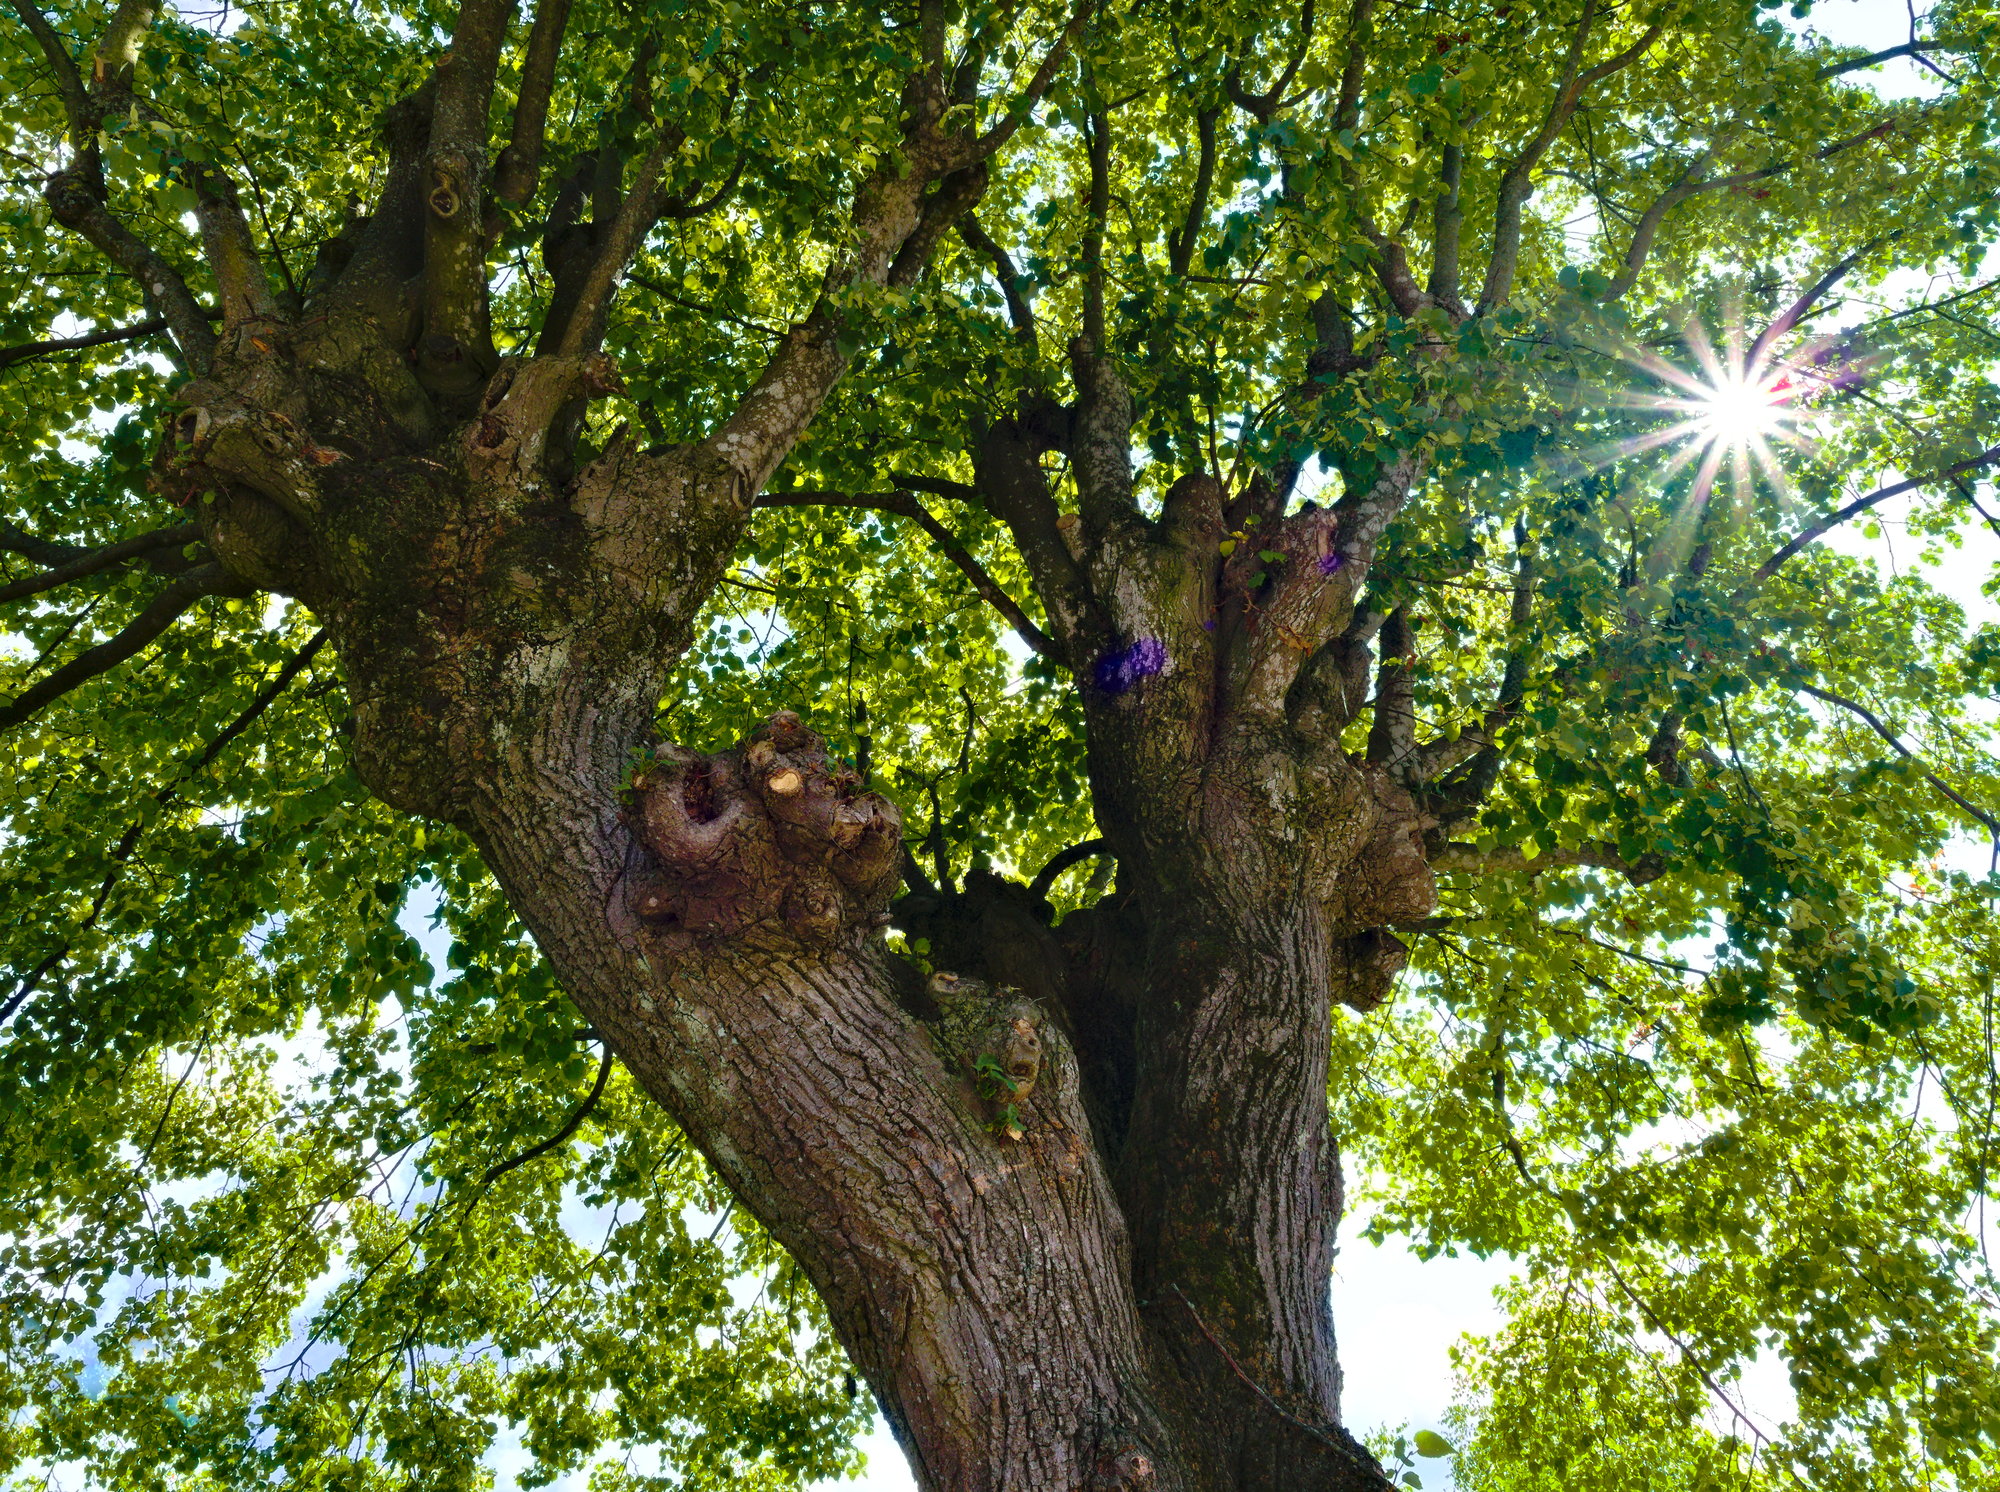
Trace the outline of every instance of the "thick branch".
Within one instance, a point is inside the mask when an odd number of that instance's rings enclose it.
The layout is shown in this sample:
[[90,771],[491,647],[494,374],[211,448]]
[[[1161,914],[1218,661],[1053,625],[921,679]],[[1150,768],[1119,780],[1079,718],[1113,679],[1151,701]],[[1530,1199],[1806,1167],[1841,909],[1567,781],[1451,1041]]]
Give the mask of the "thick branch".
[[1044,899],[1058,878],[1075,865],[1088,858],[1110,853],[1109,840],[1098,837],[1068,847],[1056,854],[1037,872],[1029,887],[1030,898],[1036,900]]
[[1414,748],[1415,632],[1406,607],[1396,607],[1387,617],[1380,633],[1377,689],[1367,751],[1367,761],[1389,769],[1393,775],[1406,761]]
[[1930,51],[1948,51],[1956,49],[1934,41],[1913,39],[1911,41],[1861,57],[1823,67],[1817,75],[1817,79],[1823,81],[1852,72],[1872,68],[1884,63],[1906,57],[1923,61]]
[[225,325],[252,319],[274,319],[279,311],[232,180],[210,164],[191,164],[186,171],[196,197],[195,212],[206,258],[216,283],[217,295]]
[[[0,586],[0,604],[6,604],[81,579],[127,560],[163,549],[191,544],[203,538],[199,524],[187,523],[154,531],[71,556],[40,573]],[[5,535],[0,535],[0,547],[17,548]],[[32,551],[22,548],[16,550],[33,556]]]
[[745,508],[797,442],[845,370],[850,356],[840,343],[847,316],[839,303],[853,288],[882,285],[898,250],[920,221],[925,180],[915,169],[901,175],[893,162],[876,173],[860,188],[854,216],[856,242],[827,269],[820,295],[805,320],[791,328],[735,411],[703,444],[740,474]]
[[961,544],[953,533],[909,492],[849,494],[813,490],[764,494],[755,501],[758,508],[793,507],[839,507],[890,513],[913,521],[926,532],[950,561],[971,581],[976,591],[1005,618],[1027,644],[1043,656],[1060,661],[1061,653],[1053,639],[1026,615],[1021,608]]
[[1564,65],[1564,78],[1539,130],[1510,163],[1501,181],[1495,212],[1494,246],[1478,305],[1482,314],[1505,300],[1517,269],[1523,209],[1534,188],[1533,170],[1567,124],[1587,88],[1630,65],[1651,48],[1665,27],[1656,21],[1630,46],[1586,70],[1580,65],[1596,15],[1596,0],[1587,0]]
[[1026,89],[1008,105],[1006,117],[974,140],[960,142],[945,151],[938,165],[945,170],[962,169],[992,156],[1018,129],[1049,89],[1075,41],[1094,12],[1095,0],[1082,0],[1065,28],[1046,54]]
[[1039,352],[1036,318],[1017,269],[1007,252],[987,235],[972,216],[968,215],[958,222],[959,234],[968,247],[985,256],[990,262],[1008,308],[1010,321],[1017,336],[1033,356]]
[[81,235],[111,262],[138,282],[149,310],[167,323],[187,365],[195,372],[206,372],[212,360],[215,342],[207,317],[178,271],[106,208],[87,181],[71,170],[53,177],[44,191],[54,219]]
[[104,329],[73,337],[48,339],[0,349],[0,369],[64,351],[78,350],[106,344],[142,339],[170,329],[165,317],[156,317],[127,327]]
[[83,652],[0,708],[0,731],[19,725],[68,692],[95,677],[108,672],[141,651],[204,596],[219,594],[248,595],[251,588],[228,573],[219,563],[197,567],[164,587],[130,623],[113,637]]
[[1350,18],[1346,55],[1344,60],[1339,99],[1335,112],[1336,129],[1353,129],[1359,123],[1360,101],[1367,60],[1367,47],[1373,36],[1372,19],[1374,0],[1355,0]]
[[1202,110],[1197,117],[1199,148],[1197,167],[1184,226],[1169,241],[1169,266],[1171,273],[1182,277],[1189,272],[1193,252],[1207,218],[1217,154],[1217,127],[1220,111],[1212,106]]
[[618,278],[659,216],[663,201],[662,185],[668,161],[677,153],[685,137],[677,125],[666,129],[641,164],[632,187],[618,207],[576,298],[557,351],[559,355],[572,356],[595,350],[602,341],[609,305]]
[[428,152],[424,278],[425,339],[420,366],[434,386],[459,390],[482,379],[492,359],[489,336],[482,199],[487,173],[488,117],[502,45],[514,0],[463,0],[450,50],[439,59]]
[[101,97],[114,97],[129,92],[141,47],[159,9],[158,0],[121,0],[108,23],[93,58],[91,83],[94,92]]
[[1535,873],[1558,867],[1588,867],[1614,870],[1622,874],[1634,885],[1643,885],[1659,877],[1667,869],[1658,856],[1646,855],[1632,861],[1619,853],[1615,845],[1595,840],[1575,847],[1550,847],[1531,860],[1517,845],[1484,850],[1469,844],[1449,843],[1428,857],[1433,870],[1476,874]]
[[93,547],[40,538],[8,520],[0,520],[0,550],[18,554],[44,566],[61,565],[91,553]]
[[1761,368],[1772,346],[1785,335],[1871,251],[1880,245],[1880,240],[1862,246],[1831,267],[1790,306],[1769,324],[1752,345],[1746,356],[1745,365],[1754,370]]
[[1438,190],[1434,206],[1432,263],[1427,289],[1431,300],[1456,315],[1463,315],[1460,303],[1460,251],[1462,216],[1460,197],[1463,162],[1462,146],[1454,143],[1444,146],[1441,153]]
[[72,150],[79,156],[92,148],[96,119],[85,84],[75,63],[60,35],[35,5],[26,0],[11,0],[12,7],[35,39],[54,72],[68,123]]
[[525,56],[510,140],[498,159],[494,181],[495,196],[512,206],[521,207],[533,198],[539,178],[540,159],[545,143],[547,115],[571,0],[542,0],[536,8]]
[[1104,247],[1109,206],[1109,168],[1111,148],[1111,132],[1108,114],[1100,111],[1089,115],[1088,152],[1090,175],[1087,224],[1082,243],[1082,265],[1084,276],[1083,335],[1089,340],[1092,352],[1101,353],[1105,346],[1104,267]]
[[983,162],[964,170],[947,174],[925,200],[918,224],[900,248],[885,279],[890,288],[907,288],[920,275],[936,245],[952,227],[972,209],[983,195],[988,182],[988,170]]

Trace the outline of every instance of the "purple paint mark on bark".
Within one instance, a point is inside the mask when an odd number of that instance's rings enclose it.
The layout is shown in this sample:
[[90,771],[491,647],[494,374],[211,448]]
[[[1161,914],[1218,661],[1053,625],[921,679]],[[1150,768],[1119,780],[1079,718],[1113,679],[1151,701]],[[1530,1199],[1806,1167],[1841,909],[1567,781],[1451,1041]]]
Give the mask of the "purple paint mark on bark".
[[1341,568],[1344,562],[1343,556],[1337,552],[1331,552],[1321,557],[1318,562],[1319,573],[1324,577],[1331,576]]
[[1140,680],[1160,674],[1166,667],[1168,653],[1159,638],[1138,638],[1127,646],[1101,656],[1096,662],[1093,675],[1096,686],[1102,692],[1113,695],[1124,693]]

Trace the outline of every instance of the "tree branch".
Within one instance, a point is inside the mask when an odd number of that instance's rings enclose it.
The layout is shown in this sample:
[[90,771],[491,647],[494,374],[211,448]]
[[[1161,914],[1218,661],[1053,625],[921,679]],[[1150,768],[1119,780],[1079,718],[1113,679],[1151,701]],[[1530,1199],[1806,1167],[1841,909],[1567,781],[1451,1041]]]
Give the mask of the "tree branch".
[[1865,255],[1881,245],[1882,241],[1878,239],[1860,247],[1830,268],[1789,307],[1769,324],[1752,345],[1745,356],[1745,367],[1754,370],[1760,368],[1771,347],[1786,334],[1836,285],[1856,266]]
[[1434,741],[1416,750],[1406,781],[1413,785],[1433,782],[1462,763],[1472,763],[1463,776],[1438,790],[1439,806],[1453,811],[1446,818],[1465,814],[1486,798],[1497,781],[1502,759],[1496,741],[1500,729],[1516,716],[1525,694],[1530,656],[1530,636],[1536,580],[1535,555],[1523,517],[1517,517],[1514,528],[1516,547],[1515,574],[1511,589],[1508,647],[1500,690],[1493,706],[1477,729],[1464,731],[1456,741]]
[[1074,865],[1094,856],[1110,853],[1109,841],[1100,836],[1072,845],[1057,853],[1037,872],[1029,887],[1030,898],[1034,900],[1045,899],[1056,880]]
[[678,125],[666,128],[640,165],[631,189],[621,201],[574,302],[557,353],[569,357],[594,350],[602,343],[609,305],[618,277],[658,219],[663,200],[662,184],[667,164],[686,138]]
[[1586,70],[1580,65],[1596,15],[1596,0],[1587,0],[1565,62],[1563,80],[1538,132],[1512,160],[1501,181],[1495,211],[1494,245],[1478,306],[1482,315],[1503,301],[1511,286],[1518,263],[1523,208],[1533,191],[1533,170],[1565,127],[1587,88],[1633,63],[1652,46],[1664,29],[1664,22],[1653,22],[1632,45]]
[[1057,73],[1073,45],[1094,12],[1095,0],[1081,0],[1070,20],[1044,57],[1026,90],[1008,105],[1006,117],[974,140],[962,142],[945,152],[938,164],[942,170],[962,169],[993,155],[1028,118],[1054,81]]
[[1951,51],[1960,49],[1928,40],[1913,40],[1861,57],[1823,67],[1816,76],[1817,80],[1823,81],[1855,71],[1868,69],[1889,61],[1907,57],[1923,61],[1927,52],[1934,51]]
[[96,119],[88,91],[74,60],[55,28],[30,0],[11,0],[12,7],[35,39],[54,72],[69,128],[72,151],[79,157],[93,149]]
[[87,182],[73,170],[56,174],[44,190],[54,220],[76,232],[114,264],[139,283],[147,308],[167,323],[187,365],[196,372],[206,372],[212,361],[215,342],[207,317],[178,271],[108,210]]
[[1193,252],[1207,218],[1209,196],[1212,188],[1217,152],[1217,127],[1220,111],[1211,105],[1197,114],[1198,156],[1196,174],[1183,227],[1169,237],[1169,269],[1174,275],[1185,276],[1189,271]]
[[1036,73],[1025,100],[1017,100],[1008,119],[975,141],[951,141],[923,131],[909,140],[901,159],[886,159],[857,191],[851,244],[828,267],[812,311],[781,341],[755,383],[728,418],[702,442],[702,449],[733,468],[741,480],[739,499],[745,509],[803,433],[846,368],[850,353],[840,345],[847,314],[840,302],[856,288],[884,284],[904,243],[922,222],[925,191],[933,181],[981,162],[1009,137],[1050,84],[1071,43],[1089,17],[1094,0],[1084,0]]
[[1973,804],[1930,770],[1910,748],[1866,706],[1840,695],[1808,684],[1795,685],[1800,691],[1824,702],[1838,706],[1857,716],[1906,760],[1917,766],[1927,782],[1942,795],[1986,828],[1992,841],[1994,865],[2000,868],[2000,819]]
[[[200,541],[203,534],[198,524],[191,522],[146,533],[99,548],[85,550],[71,555],[40,573],[0,586],[0,604],[10,603],[83,578],[125,561],[166,548],[182,546]],[[34,557],[33,552],[10,541],[8,534],[0,533],[0,545]],[[13,525],[0,525],[10,531]],[[35,541],[39,548],[44,541]]]
[[423,288],[425,333],[418,363],[428,382],[442,391],[460,392],[482,381],[494,361],[488,324],[483,196],[488,172],[488,117],[502,47],[514,0],[462,0],[451,48],[439,60],[427,155]]
[[[217,759],[223,750],[261,717],[322,648],[328,636],[322,628],[284,663],[270,682],[258,691],[251,701],[175,778],[152,793],[155,803],[164,809],[177,798],[180,786]],[[148,819],[133,821],[110,852],[110,867],[93,898],[90,910],[76,926],[78,934],[93,928],[128,861],[135,850]],[[73,943],[65,942],[20,979],[4,1003],[0,1003],[0,1025],[4,1025],[52,969],[66,957]]]
[[2000,445],[1995,445],[1975,456],[1931,475],[1909,479],[1881,488],[1854,501],[1810,525],[1766,560],[1734,594],[1732,601],[1740,600],[1774,573],[1790,558],[1839,525],[1886,500],[1932,482],[1944,480],[2000,462]]
[[35,535],[7,520],[0,520],[0,550],[23,555],[38,564],[49,566],[62,565],[92,552],[92,546],[45,539]]
[[978,594],[998,611],[1030,647],[1043,656],[1062,662],[1061,652],[1052,638],[1026,615],[1024,611],[961,544],[954,534],[908,491],[846,494],[815,489],[762,494],[754,505],[759,508],[798,507],[835,507],[883,512],[906,518],[922,528],[957,568],[970,580]]
[[919,222],[899,249],[884,282],[892,288],[907,288],[920,275],[937,243],[982,197],[988,182],[988,167],[983,162],[946,175],[924,200]]
[[1396,774],[1414,750],[1415,632],[1406,607],[1398,606],[1389,613],[1382,626],[1378,648],[1377,687],[1367,751],[1367,761]]
[[595,1108],[607,1084],[614,1056],[608,1041],[602,1047],[602,1054],[596,1079],[590,1092],[572,1112],[555,1134],[506,1161],[494,1165],[482,1176],[481,1185],[489,1185],[499,1177],[560,1146],[572,1137]]
[[512,206],[521,207],[534,198],[539,176],[540,159],[545,143],[547,115],[572,0],[540,0],[536,7],[525,54],[509,144],[500,153],[494,175],[494,196]]
[[196,199],[195,213],[206,259],[216,282],[217,296],[225,325],[253,319],[266,320],[277,317],[279,309],[232,180],[213,164],[191,162],[184,170]]
[[1090,341],[1092,353],[1102,354],[1105,348],[1104,247],[1109,206],[1109,170],[1112,141],[1109,115],[1095,110],[1088,117],[1087,143],[1090,175],[1087,224],[1083,237],[1081,256],[1084,281],[1083,336]]
[[1471,844],[1447,843],[1427,857],[1433,870],[1478,874],[1523,873],[1536,874],[1551,868],[1584,867],[1614,870],[1624,875],[1633,886],[1644,885],[1665,873],[1666,865],[1658,855],[1644,855],[1635,860],[1627,859],[1609,842],[1595,841],[1572,847],[1550,847],[1531,860],[1518,846],[1505,846],[1485,851]]
[[12,0],[13,8],[37,40],[56,76],[70,130],[73,160],[46,181],[42,193],[56,222],[78,233],[139,284],[148,309],[171,329],[187,366],[197,372],[207,371],[215,343],[206,321],[180,273],[109,211],[96,134],[108,113],[131,105],[133,72],[141,44],[158,8],[156,0],[120,0],[92,57],[90,79],[86,82],[55,29],[29,0]]
[[169,325],[165,317],[155,317],[126,327],[105,329],[73,337],[49,339],[0,349],[0,369],[61,352],[126,341],[138,340],[169,330]]
[[1030,300],[1023,289],[1019,272],[1008,254],[982,230],[975,218],[968,214],[957,225],[960,236],[970,249],[985,256],[990,262],[1008,308],[1010,321],[1018,338],[1033,357],[1039,354],[1037,323]]
[[1432,264],[1427,287],[1428,298],[1455,316],[1463,317],[1463,308],[1460,302],[1460,255],[1462,216],[1460,198],[1463,164],[1462,146],[1448,143],[1441,150],[1438,192],[1434,203]]
[[1335,111],[1335,131],[1354,128],[1359,124],[1361,94],[1365,76],[1368,43],[1373,39],[1372,18],[1375,0],[1355,0],[1351,12],[1339,97]]
[[252,588],[228,573],[218,562],[198,567],[166,585],[138,615],[115,636],[85,651],[0,708],[0,732],[21,724],[76,687],[115,668],[145,648],[200,599],[216,594],[248,595]]
[[1665,218],[1679,203],[1700,192],[1717,189],[1721,183],[1704,183],[1695,178],[1712,160],[1720,147],[1719,143],[1709,147],[1647,208],[1636,225],[1620,272],[1603,298],[1607,303],[1618,299],[1630,290],[1637,280]]
[[1262,124],[1267,124],[1283,102],[1283,91],[1289,87],[1308,53],[1314,32],[1315,16],[1315,0],[1305,0],[1300,17],[1298,42],[1280,74],[1269,89],[1260,94],[1249,94],[1242,85],[1240,59],[1231,63],[1224,80],[1225,91],[1232,102]]

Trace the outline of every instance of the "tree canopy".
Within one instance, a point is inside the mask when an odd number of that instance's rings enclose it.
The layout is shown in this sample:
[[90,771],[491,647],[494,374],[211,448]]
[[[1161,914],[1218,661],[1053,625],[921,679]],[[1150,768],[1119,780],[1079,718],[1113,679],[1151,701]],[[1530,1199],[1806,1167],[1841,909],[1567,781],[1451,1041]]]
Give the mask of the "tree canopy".
[[[1103,926],[1130,888],[1141,752],[1104,722],[1192,672],[1169,624],[1088,630],[1084,574],[1136,519],[1202,548],[1207,599],[1131,559],[1131,612],[1255,644],[1238,699],[1282,660],[1282,706],[1410,802],[1435,902],[1345,922],[1327,1096],[1365,1236],[1519,1261],[1503,1332],[1462,1352],[1453,1472],[1464,1489],[1989,1486],[2000,1473],[2000,1312],[1985,1207],[1995,1157],[2000,626],[1977,624],[1931,566],[2000,526],[1996,284],[1981,277],[2000,222],[2000,14],[1977,0],[1912,13],[1926,91],[1889,99],[1867,85],[1880,58],[1825,44],[1759,0],[1204,6],[549,0],[496,16],[481,267],[488,300],[452,324],[432,298],[406,359],[443,420],[476,423],[534,357],[606,355],[550,482],[725,430],[807,324],[844,370],[718,552],[654,716],[659,739],[714,753],[796,710],[844,772],[900,809],[907,895],[883,913],[889,945],[928,974],[944,969],[951,899],[1002,883],[1046,925]],[[536,1486],[587,1467],[593,1488],[791,1487],[847,1470],[874,1406],[807,1276],[579,1009],[490,867],[488,835],[366,777],[347,644],[305,583],[242,558],[188,396],[269,325],[307,328],[387,218],[411,99],[439,112],[479,38],[443,0],[168,7],[11,1],[1,50],[0,813],[0,1477],[119,1487],[480,1487],[498,1435],[519,1436]],[[908,143],[938,56],[942,138],[976,140],[875,276],[840,272]],[[1772,1354],[1788,1366],[1797,1411],[1777,1425],[1738,1413],[1739,1375]],[[1905,514],[1892,571],[1849,538]],[[338,474],[362,458],[306,436],[299,460]],[[1301,596],[1352,574],[1352,619]],[[1344,1340],[1350,1375],[1395,1344]]]

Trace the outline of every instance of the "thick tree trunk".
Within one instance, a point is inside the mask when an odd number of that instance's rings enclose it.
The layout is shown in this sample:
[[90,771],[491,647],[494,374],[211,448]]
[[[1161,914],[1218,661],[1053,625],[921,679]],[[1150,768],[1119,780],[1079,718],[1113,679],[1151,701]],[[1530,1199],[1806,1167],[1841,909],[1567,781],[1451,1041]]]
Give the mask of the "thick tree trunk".
[[[1167,1464],[1165,1431],[1149,1399],[1122,1224],[1079,1103],[1074,1056],[1051,1028],[1019,1118],[1020,1139],[1009,1139],[948,1032],[905,1009],[878,933],[901,840],[892,810],[843,789],[812,737],[784,717],[747,750],[711,758],[671,752],[627,810],[619,812],[617,771],[634,737],[622,723],[575,712],[563,770],[546,734],[507,766],[473,810],[472,833],[582,1011],[707,1155],[744,1205],[789,1249],[822,1295],[843,1344],[873,1386],[928,1489],[1118,1487],[1118,1465]],[[845,808],[861,829],[854,882],[827,873]]]
[[[1213,663],[1195,663],[1205,594],[1198,575],[1158,676],[1106,690],[1086,627],[1065,622],[1086,681],[1095,797],[1122,866],[1120,894],[1051,930],[1020,887],[994,881],[891,905],[902,857],[900,822],[788,715],[717,756],[656,742],[651,721],[669,669],[736,542],[761,475],[712,444],[643,453],[621,440],[558,484],[548,433],[613,376],[601,357],[549,357],[501,367],[457,428],[432,432],[403,365],[381,361],[368,324],[337,320],[227,334],[211,375],[188,386],[174,476],[199,506],[208,541],[238,574],[304,599],[329,625],[350,687],[356,768],[385,801],[466,829],[586,1017],[820,1290],[840,1339],[871,1384],[928,1489],[1210,1492],[1384,1488],[1382,1471],[1338,1426],[1338,1382],[1327,1294],[1341,1196],[1325,1101],[1329,1004],[1345,940],[1388,919],[1402,819],[1379,774],[1315,745],[1265,709],[1210,709]],[[890,920],[932,928],[942,973],[929,981],[888,955],[881,938]],[[1134,551],[1157,577],[1186,557],[1170,545]]]
[[[551,739],[546,693],[538,731],[471,807],[471,832],[580,1008],[816,1284],[842,1342],[875,1389],[926,1490],[1159,1488],[1203,1492],[1386,1486],[1376,1465],[1336,1427],[1337,1385],[1327,1294],[1340,1185],[1324,1108],[1326,1042],[1272,1049],[1273,1023],[1203,1030],[1203,985],[1234,993],[1247,977],[1283,1020],[1326,1018],[1325,936],[1319,915],[1199,946],[1231,957],[1190,955],[1185,921],[1146,953],[1147,978],[1179,987],[1168,1019],[1195,1030],[1184,1069],[1141,1083],[1125,1153],[1159,1152],[1133,1172],[1122,1204],[1087,1113],[1069,1011],[898,968],[879,942],[901,840],[893,809],[857,791],[793,717],[781,716],[737,750],[713,757],[662,747],[620,807],[617,776],[632,738],[628,723],[575,707],[566,743]],[[998,916],[962,897],[958,909],[998,938],[990,955],[962,944],[967,972],[1040,962],[1068,984],[1059,938],[1008,922],[1020,888],[989,887]],[[1193,1070],[1229,1073],[1246,1061],[1279,1064],[1272,1081],[1304,1096],[1282,1113],[1253,1113]],[[980,1057],[1011,1062],[1018,1019],[1036,1027],[1013,1097],[981,1080]],[[1135,1261],[1126,1236],[1128,1209],[1148,1228],[1149,1256]],[[1252,1150],[1277,1162],[1255,1177],[1227,1168]],[[1180,1095],[1174,1112],[1154,1114],[1166,1092]]]

